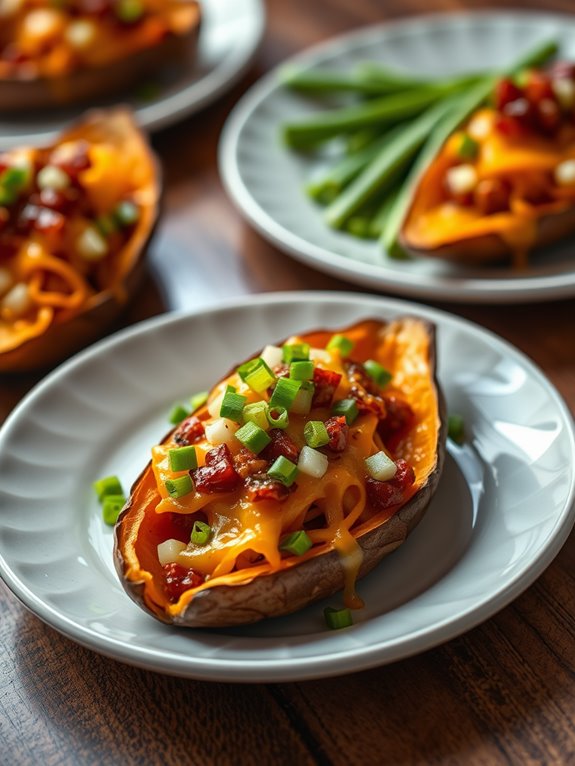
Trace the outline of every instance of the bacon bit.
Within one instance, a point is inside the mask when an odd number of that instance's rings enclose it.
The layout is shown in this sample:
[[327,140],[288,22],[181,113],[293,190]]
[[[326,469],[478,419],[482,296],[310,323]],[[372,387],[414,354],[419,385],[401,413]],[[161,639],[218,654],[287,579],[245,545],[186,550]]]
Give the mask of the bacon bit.
[[293,440],[281,429],[271,429],[268,434],[272,440],[259,455],[267,461],[272,462],[281,456],[285,457],[292,462],[297,464],[299,456],[299,449]]
[[234,458],[234,463],[235,469],[241,478],[245,479],[253,474],[265,471],[268,465],[268,461],[259,458],[247,448],[242,448],[238,454]]
[[164,589],[168,598],[171,603],[177,602],[183,593],[202,584],[205,579],[203,575],[191,568],[186,568],[176,563],[168,563],[163,566],[164,576]]
[[290,487],[286,487],[281,481],[275,479],[264,473],[258,473],[247,477],[245,481],[245,486],[249,499],[253,502],[264,500],[274,500],[280,502],[286,499],[289,494],[295,490],[297,485],[294,482]]
[[346,361],[345,366],[346,372],[351,382],[359,385],[366,391],[374,396],[380,394],[380,389],[379,387],[366,371],[364,366],[361,363],[353,361]]
[[312,407],[327,407],[331,406],[333,397],[342,377],[339,373],[321,368],[315,366],[313,378],[313,382],[315,387],[312,403]]
[[497,82],[495,90],[495,106],[497,110],[501,112],[506,105],[522,97],[524,92],[509,78],[503,78]]
[[65,226],[65,219],[63,215],[49,208],[39,206],[30,204],[26,204],[20,214],[18,221],[18,228],[27,233],[34,230],[51,235],[60,234]]
[[403,459],[396,460],[397,471],[395,476],[390,481],[379,481],[370,477],[366,478],[366,491],[368,501],[375,511],[381,511],[395,505],[400,504],[403,500],[407,490],[412,486],[415,481],[415,474],[413,468]]
[[191,472],[197,491],[203,493],[226,492],[234,490],[241,481],[239,474],[235,470],[231,453],[226,444],[222,444],[206,453],[205,462],[205,466],[199,468]]
[[385,417],[381,419],[376,430],[387,447],[394,445],[407,431],[413,424],[415,417],[415,413],[409,404],[394,395],[390,395],[383,397],[385,406]]
[[189,445],[198,441],[204,436],[205,431],[204,426],[197,416],[191,415],[186,418],[178,427],[174,433],[174,441],[178,444],[184,446]]
[[335,452],[343,452],[348,444],[349,427],[344,416],[335,416],[325,421],[325,426],[330,439],[329,443],[327,445],[329,449]]

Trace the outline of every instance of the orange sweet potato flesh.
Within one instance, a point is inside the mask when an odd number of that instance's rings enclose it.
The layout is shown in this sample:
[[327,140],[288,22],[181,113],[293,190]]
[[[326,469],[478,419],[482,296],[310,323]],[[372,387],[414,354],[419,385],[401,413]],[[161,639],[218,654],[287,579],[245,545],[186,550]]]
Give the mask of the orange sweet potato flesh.
[[[291,613],[347,587],[348,583],[340,556],[331,543],[316,545],[304,556],[283,558],[276,569],[264,562],[213,580],[183,594],[177,604],[169,603],[163,588],[162,569],[157,556],[157,545],[167,537],[165,514],[155,513],[160,498],[150,463],[133,485],[130,497],[116,525],[114,555],[117,572],[126,591],[145,611],[161,621],[184,627],[220,627],[247,624],[266,618]],[[403,458],[415,467],[416,481],[403,503],[359,521],[350,531],[360,547],[362,558],[357,577],[362,578],[385,556],[400,546],[422,518],[438,484],[444,460],[446,432],[445,405],[436,379],[434,327],[420,318],[402,317],[389,323],[376,320],[366,320],[342,331],[355,342],[353,358],[360,360],[370,358],[380,361],[398,378],[402,378],[408,401],[416,413],[416,420],[395,448],[394,459]],[[317,331],[300,336],[314,347],[323,348],[334,331]]]

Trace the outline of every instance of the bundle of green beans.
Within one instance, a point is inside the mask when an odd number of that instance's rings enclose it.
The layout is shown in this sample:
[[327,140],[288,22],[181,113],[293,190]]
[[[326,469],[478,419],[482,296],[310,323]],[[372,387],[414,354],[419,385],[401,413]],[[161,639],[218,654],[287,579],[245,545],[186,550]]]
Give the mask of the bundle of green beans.
[[284,142],[294,150],[312,152],[322,151],[327,143],[341,147],[326,168],[312,178],[305,189],[310,197],[325,208],[325,218],[328,225],[362,238],[380,239],[387,254],[392,257],[405,257],[399,242],[399,234],[419,180],[448,137],[489,97],[500,77],[513,76],[525,69],[543,65],[557,50],[556,42],[548,40],[529,51],[505,70],[446,78],[432,81],[401,74],[379,64],[365,63],[350,73],[335,73],[330,71],[286,69],[282,74],[284,85],[308,96],[332,100],[341,96],[354,99],[352,103],[333,105],[304,120],[283,124],[282,129]]

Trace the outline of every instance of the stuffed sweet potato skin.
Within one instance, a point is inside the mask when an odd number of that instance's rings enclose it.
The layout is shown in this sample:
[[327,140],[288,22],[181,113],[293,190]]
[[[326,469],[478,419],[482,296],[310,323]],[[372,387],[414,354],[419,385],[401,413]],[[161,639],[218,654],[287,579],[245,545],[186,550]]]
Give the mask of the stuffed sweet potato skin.
[[[148,465],[135,482],[130,496],[116,524],[114,555],[116,570],[129,596],[146,611],[163,622],[185,627],[229,627],[253,623],[266,618],[289,614],[342,590],[346,582],[340,555],[333,549],[275,572],[259,574],[239,585],[216,585],[199,590],[181,613],[169,613],[160,590],[151,587],[153,576],[148,572],[138,572],[133,559],[139,529],[148,514],[153,513],[158,498],[151,470]],[[365,576],[387,555],[399,547],[421,520],[438,485],[444,463],[446,434],[446,412],[445,405],[435,374],[435,342],[433,325],[424,322],[429,339],[429,363],[437,396],[437,416],[439,423],[432,466],[415,494],[395,513],[382,519],[376,526],[368,525],[365,529],[359,528],[356,539],[362,551],[363,559],[357,578]]]

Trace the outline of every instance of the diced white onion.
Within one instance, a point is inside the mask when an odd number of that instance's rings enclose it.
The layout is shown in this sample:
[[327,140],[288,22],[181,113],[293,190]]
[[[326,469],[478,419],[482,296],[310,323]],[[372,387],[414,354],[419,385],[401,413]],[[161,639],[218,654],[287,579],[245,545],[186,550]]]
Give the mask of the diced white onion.
[[260,356],[268,366],[272,369],[277,366],[281,364],[283,360],[283,352],[281,348],[276,346],[268,345],[267,344],[260,355]]
[[328,466],[328,459],[326,455],[306,445],[301,450],[298,461],[298,470],[314,478],[319,478],[323,477],[327,470]]
[[562,162],[555,168],[554,175],[555,182],[560,186],[570,186],[575,184],[575,159],[570,159]]
[[222,389],[221,393],[214,397],[209,403],[207,407],[208,412],[213,419],[219,417],[222,403],[224,397],[225,391]]
[[559,103],[564,109],[571,109],[575,104],[575,83],[572,79],[564,77],[552,79],[551,84],[553,92]]
[[93,227],[89,225],[76,240],[76,247],[78,252],[82,259],[92,262],[102,260],[108,253],[108,244],[105,238]]
[[312,389],[306,389],[300,388],[296,395],[292,404],[289,409],[291,413],[299,415],[305,415],[309,413],[311,409],[314,390]]
[[187,548],[185,543],[175,539],[169,539],[157,545],[157,553],[159,562],[162,566],[176,561],[180,553]]
[[33,303],[30,297],[27,284],[22,283],[18,283],[11,288],[2,299],[0,305],[4,313],[9,315],[12,318],[17,318],[25,315],[32,306]]
[[37,177],[37,183],[40,189],[53,189],[59,191],[61,191],[69,187],[70,183],[70,178],[67,173],[60,168],[51,165],[47,165],[39,171]]
[[493,118],[491,114],[484,112],[480,112],[477,116],[473,117],[467,128],[467,132],[471,138],[477,141],[480,141],[488,136],[492,129],[493,125]]
[[446,173],[446,183],[451,193],[458,195],[465,194],[473,191],[477,184],[478,180],[477,172],[474,166],[469,164],[461,164],[448,169]]
[[324,349],[310,348],[310,359],[314,361],[320,362],[327,365],[331,364],[333,360],[332,356],[330,352]]
[[4,267],[0,267],[0,296],[8,292],[13,285],[14,281],[11,273],[8,269]]
[[72,21],[68,26],[65,32],[65,36],[68,42],[74,47],[80,49],[87,47],[92,43],[95,38],[96,28],[94,23],[90,20],[80,19],[81,20]]
[[205,435],[208,442],[214,446],[224,443],[228,445],[232,444],[236,433],[239,427],[237,423],[225,418],[218,418],[205,424]]
[[384,451],[379,451],[365,460],[365,463],[368,474],[374,479],[381,481],[386,481],[393,478],[396,475],[397,467],[395,463]]

